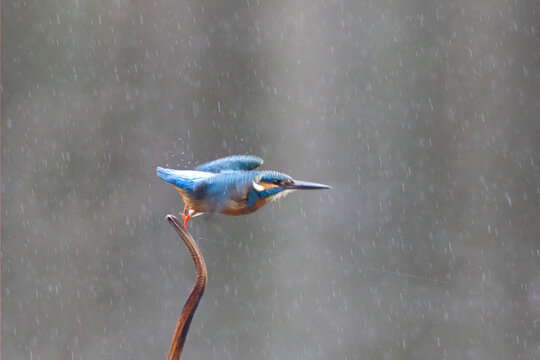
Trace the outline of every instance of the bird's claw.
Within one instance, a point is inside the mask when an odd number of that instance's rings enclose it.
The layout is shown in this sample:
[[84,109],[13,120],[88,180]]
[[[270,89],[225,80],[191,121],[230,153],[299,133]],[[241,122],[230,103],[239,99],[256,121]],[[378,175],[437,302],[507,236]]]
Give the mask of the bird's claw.
[[[191,216],[188,211],[189,206],[186,204],[184,208],[184,210],[182,214],[180,214],[184,220],[184,225],[187,229],[187,225],[188,221],[191,217]],[[185,214],[187,213],[188,215]]]
[[187,229],[187,225],[188,221],[191,217],[191,215],[189,215],[181,214],[181,215],[184,220],[184,225]]

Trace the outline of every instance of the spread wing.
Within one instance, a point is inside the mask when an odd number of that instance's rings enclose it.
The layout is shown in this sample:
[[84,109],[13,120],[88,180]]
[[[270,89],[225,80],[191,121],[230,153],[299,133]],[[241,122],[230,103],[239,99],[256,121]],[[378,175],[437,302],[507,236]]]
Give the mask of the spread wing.
[[216,173],[239,170],[253,170],[258,167],[263,163],[263,159],[255,156],[247,155],[235,155],[223,158],[222,158],[209,162],[200,165],[196,167],[196,171],[202,171]]

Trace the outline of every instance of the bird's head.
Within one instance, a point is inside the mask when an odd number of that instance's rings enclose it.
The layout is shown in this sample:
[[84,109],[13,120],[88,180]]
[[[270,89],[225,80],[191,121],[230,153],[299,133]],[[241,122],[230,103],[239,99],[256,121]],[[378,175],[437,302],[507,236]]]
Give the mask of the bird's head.
[[331,187],[326,185],[317,183],[295,180],[288,175],[273,171],[261,171],[252,182],[253,189],[256,191],[259,198],[264,199],[268,201],[277,199],[299,189],[330,189]]

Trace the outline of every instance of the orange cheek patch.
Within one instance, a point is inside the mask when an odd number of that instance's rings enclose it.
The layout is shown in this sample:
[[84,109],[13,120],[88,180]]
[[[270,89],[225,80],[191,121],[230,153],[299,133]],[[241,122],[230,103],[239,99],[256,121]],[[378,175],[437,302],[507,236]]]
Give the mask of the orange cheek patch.
[[293,181],[291,180],[286,180],[284,181],[283,182],[283,183],[288,185],[293,183]]
[[263,186],[264,190],[268,190],[269,189],[278,187],[279,186],[274,184],[261,182],[260,185]]

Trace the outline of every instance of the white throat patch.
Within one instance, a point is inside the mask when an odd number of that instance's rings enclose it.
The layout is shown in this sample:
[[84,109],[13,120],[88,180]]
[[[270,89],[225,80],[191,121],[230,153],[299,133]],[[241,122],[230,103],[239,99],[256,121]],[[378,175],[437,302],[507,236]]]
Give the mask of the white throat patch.
[[274,201],[275,201],[297,190],[295,189],[287,189],[289,190],[284,190],[280,192],[273,196],[271,200]]

